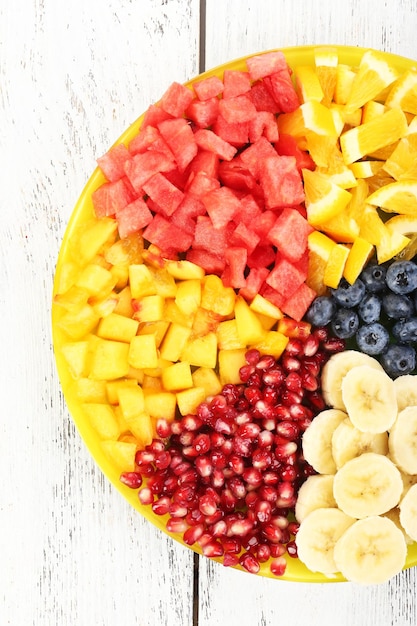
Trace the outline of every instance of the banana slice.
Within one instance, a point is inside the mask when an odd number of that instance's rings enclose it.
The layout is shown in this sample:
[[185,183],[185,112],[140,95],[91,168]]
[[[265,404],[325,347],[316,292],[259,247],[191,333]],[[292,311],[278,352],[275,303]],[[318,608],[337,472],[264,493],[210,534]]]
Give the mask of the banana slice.
[[389,440],[389,452],[392,459],[397,466],[404,472],[412,475],[417,474],[417,406],[412,406],[402,410],[399,414],[395,422],[390,431]]
[[403,489],[403,484],[400,472],[393,462],[385,456],[371,452],[367,452],[345,463],[337,472],[334,478],[333,489],[335,499],[339,508],[349,516],[360,519],[373,515],[380,515],[395,507],[399,502]]
[[410,406],[417,406],[417,376],[409,374],[407,375],[400,376],[394,380],[394,387],[396,392],[397,398],[398,412],[400,412],[404,409]]
[[347,410],[346,409],[342,395],[342,381],[349,370],[358,365],[367,365],[383,372],[383,369],[378,360],[370,356],[355,350],[345,350],[345,351],[334,354],[323,367],[321,376],[322,392],[325,401],[328,406],[343,410]]
[[336,465],[339,470],[346,462],[367,452],[373,452],[384,455],[388,454],[388,432],[374,434],[372,433],[365,433],[361,431],[354,426],[348,417],[335,430],[332,437],[332,455]]
[[381,433],[390,429],[397,417],[397,400],[393,380],[383,371],[377,370],[367,365],[363,365],[352,368],[345,376],[342,382],[342,396],[349,416],[354,426],[363,432],[374,433]]
[[364,519],[358,520],[347,529],[336,543],[334,550],[334,560],[338,569],[347,580],[361,584],[376,584],[385,582],[400,572],[404,568],[407,551],[407,547],[404,535],[394,522],[386,517],[378,516],[371,516]]
[[413,541],[417,541],[417,484],[414,484],[408,491],[399,505],[400,513],[399,517],[401,525],[407,534]]
[[407,545],[411,545],[414,541],[407,533],[403,527],[400,520],[400,507],[396,507],[385,513],[384,512],[383,516],[388,518],[395,523],[398,528],[403,532],[405,540]]
[[333,493],[333,485],[334,475],[329,475],[319,474],[310,476],[307,479],[301,486],[298,492],[295,508],[295,516],[298,522],[302,522],[311,511],[321,508],[337,508]]
[[403,489],[401,497],[401,499],[405,496],[408,491],[413,485],[417,483],[417,475],[413,475],[405,473],[400,470],[401,475],[403,483]]
[[302,440],[303,455],[306,461],[320,474],[334,474],[336,471],[336,465],[332,456],[332,436],[334,431],[337,427],[347,416],[343,411],[336,409],[326,409],[317,415],[305,431]]
[[308,568],[311,572],[320,572],[326,574],[332,574],[338,571],[339,569],[334,560],[334,547],[336,543],[347,529],[356,521],[344,513],[337,508],[323,508],[312,511],[301,523],[296,536],[296,541],[298,557]]

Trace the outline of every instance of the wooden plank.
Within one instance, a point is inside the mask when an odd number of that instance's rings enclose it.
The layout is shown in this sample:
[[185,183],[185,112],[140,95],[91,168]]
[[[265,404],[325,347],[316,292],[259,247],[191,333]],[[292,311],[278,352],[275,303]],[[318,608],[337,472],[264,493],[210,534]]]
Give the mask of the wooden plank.
[[60,391],[53,358],[50,331],[50,312],[53,272],[63,233],[75,203],[95,165],[95,161],[140,114],[153,101],[159,98],[173,79],[183,81],[198,73],[199,0],[158,0],[110,2],[74,0],[70,3],[19,0],[0,4],[0,38],[2,48],[0,66],[0,175],[2,192],[0,217],[1,345],[0,367],[3,392],[0,465],[2,478],[0,523],[3,533],[0,574],[0,606],[1,624],[107,626],[123,624],[189,626],[193,618],[193,554],[161,533],[130,508],[99,472],[72,424]]

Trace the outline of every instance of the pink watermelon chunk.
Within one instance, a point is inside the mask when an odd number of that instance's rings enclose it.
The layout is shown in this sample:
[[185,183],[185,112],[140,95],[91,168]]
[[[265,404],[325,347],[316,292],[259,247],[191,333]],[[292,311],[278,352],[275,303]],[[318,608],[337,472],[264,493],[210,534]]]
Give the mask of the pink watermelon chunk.
[[167,157],[174,160],[174,157],[168,145],[161,135],[158,129],[150,125],[148,125],[140,131],[138,135],[132,139],[132,140],[129,144],[129,152],[133,155],[139,153],[143,153],[147,150],[152,150],[166,154]]
[[194,172],[191,173],[187,182],[186,189],[187,193],[192,195],[201,197],[205,195],[211,191],[220,187],[220,183],[218,178],[209,176],[203,171],[199,171],[195,174]]
[[251,89],[251,81],[249,76],[247,72],[240,71],[236,70],[225,70],[223,76],[223,81],[224,85],[223,96],[224,99],[232,98],[240,95],[248,93]]
[[207,273],[212,274],[216,274],[220,276],[223,272],[225,267],[225,262],[224,257],[214,254],[208,250],[191,248],[186,254],[186,259],[198,265],[204,269]]
[[128,188],[123,179],[117,180],[117,181],[105,183],[92,193],[92,200],[95,213],[97,217],[105,217],[103,216],[113,217],[119,211],[129,204],[134,198],[130,189]]
[[260,183],[264,193],[266,207],[270,209],[296,205],[304,201],[305,198],[302,178],[297,168],[295,157],[278,155],[264,159],[262,171],[260,173]]
[[208,214],[212,221],[214,228],[219,229],[224,228],[240,210],[240,203],[234,192],[227,187],[221,187],[210,192],[201,198],[206,208]]
[[301,150],[298,146],[295,138],[290,135],[280,133],[278,141],[275,143],[275,147],[279,155],[294,156],[296,160],[297,169],[300,171],[303,169],[315,170],[315,164],[308,152]]
[[281,309],[282,306],[285,302],[285,298],[276,290],[267,284],[267,282],[264,282],[260,291],[261,295],[272,303],[276,306]]
[[187,170],[191,174],[192,173],[203,172],[210,177],[214,178],[218,178],[219,166],[219,157],[213,152],[205,150],[200,148],[196,156],[190,164]]
[[220,159],[229,161],[233,158],[237,151],[235,147],[217,135],[212,131],[208,129],[199,129],[194,134],[194,136],[196,143],[201,149],[210,151],[216,154]]
[[114,146],[103,155],[97,159],[97,163],[104,174],[108,181],[113,182],[118,180],[125,175],[124,168],[125,162],[130,159],[131,155],[129,151],[124,144],[119,144]]
[[301,104],[292,82],[291,77],[287,68],[285,68],[265,78],[265,85],[269,90],[273,98],[278,105],[280,112],[292,112]]
[[272,265],[276,257],[276,253],[272,246],[273,245],[258,245],[248,257],[247,263],[249,268],[266,268]]
[[206,216],[206,209],[202,202],[195,196],[190,194],[186,194],[183,201],[173,214],[171,218],[172,222],[184,230],[194,235],[196,224],[196,220],[198,216]]
[[234,146],[240,147],[249,142],[249,122],[237,123],[233,123],[227,122],[220,112],[214,124],[212,129],[215,134]]
[[247,252],[246,248],[228,246],[224,253],[226,262],[226,266],[222,275],[222,279],[225,285],[238,289],[245,287],[246,283],[246,279],[244,274],[247,261]]
[[257,233],[261,240],[267,241],[269,232],[275,223],[277,217],[276,212],[269,210],[265,210],[259,217],[253,225],[253,230]]
[[183,172],[196,155],[198,151],[198,147],[195,141],[193,131],[185,118],[177,118],[170,120],[165,120],[158,125],[158,128],[174,155],[179,171]]
[[266,138],[261,136],[258,140],[253,143],[247,148],[240,153],[240,159],[244,165],[254,177],[257,180],[259,180],[264,159],[268,157],[276,157],[276,150]]
[[143,189],[146,193],[160,208],[160,212],[164,213],[167,216],[172,215],[182,202],[184,198],[184,193],[168,180],[162,173],[158,172],[145,182]]
[[243,94],[232,98],[220,100],[219,107],[219,112],[228,123],[241,123],[250,121],[256,116],[256,109],[250,98]]
[[227,246],[227,229],[216,229],[211,220],[206,214],[201,216],[197,217],[194,234],[193,247],[197,249],[203,249],[211,252],[216,255],[223,256]]
[[159,247],[163,252],[173,250],[180,252],[186,251],[191,245],[193,239],[193,235],[180,228],[164,217],[160,214],[156,214],[150,223],[143,232],[143,238]]
[[262,196],[262,191],[254,177],[243,163],[240,157],[236,157],[230,162],[222,161],[219,165],[219,178],[222,184],[234,190],[242,192],[246,194],[253,194],[253,196]]
[[193,82],[193,87],[196,94],[199,99],[203,101],[208,100],[222,94],[224,87],[223,81],[219,77],[215,76],[211,76],[200,81]]
[[236,247],[243,247],[247,249],[248,254],[251,254],[259,243],[260,237],[251,229],[242,222],[240,222],[232,233],[229,240],[231,246]]
[[306,283],[302,283],[289,299],[286,300],[280,307],[284,313],[297,321],[301,321],[310,305],[316,296],[316,294]]
[[149,125],[156,127],[159,123],[167,119],[173,118],[172,116],[159,106],[155,104],[151,104],[146,111],[140,128],[140,132],[144,129]]
[[245,286],[239,290],[239,295],[242,295],[246,300],[251,301],[260,291],[269,271],[266,267],[262,267],[258,268],[251,268],[247,277]]
[[281,294],[285,300],[291,297],[300,286],[306,280],[306,274],[293,264],[283,257],[278,257],[275,262],[275,266],[271,271],[266,279],[266,283]]
[[215,121],[219,111],[219,101],[217,97],[206,100],[200,100],[196,99],[191,102],[185,113],[186,117],[194,122],[199,128],[206,128],[212,125]]
[[116,218],[118,225],[118,229],[120,237],[123,238],[144,228],[152,221],[153,216],[146,203],[142,198],[137,198],[120,210],[116,211]]
[[269,142],[273,143],[277,142],[279,138],[278,127],[275,116],[273,113],[266,111],[258,111],[255,117],[250,121],[249,136],[250,142],[254,143],[264,136]]
[[134,155],[130,160],[125,163],[124,168],[127,176],[132,186],[138,194],[142,194],[143,184],[158,172],[166,172],[175,168],[175,164],[174,160],[161,152],[153,151],[147,151],[145,152]]
[[284,54],[280,51],[273,51],[259,55],[255,55],[247,59],[246,63],[250,77],[254,81],[286,69],[287,67],[287,63]]
[[160,101],[160,107],[166,112],[174,117],[178,117],[182,116],[194,97],[192,90],[177,82],[173,82],[163,95]]
[[274,223],[267,236],[270,242],[277,247],[278,251],[290,261],[298,261],[306,251],[308,235],[314,230],[307,221],[298,211],[291,208],[284,208]]
[[279,111],[279,107],[272,96],[270,92],[263,81],[258,81],[252,85],[251,91],[248,94],[252,101],[258,111],[262,111],[269,112],[276,115]]

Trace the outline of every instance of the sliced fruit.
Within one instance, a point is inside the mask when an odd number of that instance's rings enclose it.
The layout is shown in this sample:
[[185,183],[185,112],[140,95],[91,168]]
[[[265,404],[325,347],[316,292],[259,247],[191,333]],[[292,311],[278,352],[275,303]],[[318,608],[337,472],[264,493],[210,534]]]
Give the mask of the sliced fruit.
[[409,489],[399,505],[400,513],[399,517],[401,525],[407,534],[413,541],[417,541],[417,484],[413,484]]
[[404,72],[395,82],[392,86],[384,103],[389,107],[398,107],[407,112],[417,115],[417,72],[415,69],[411,69]]
[[332,455],[337,469],[340,469],[346,462],[367,452],[373,452],[384,455],[388,454],[388,436],[387,432],[375,434],[371,433],[365,433],[354,426],[348,417],[335,430],[332,437]]
[[399,414],[390,431],[389,444],[389,448],[390,454],[397,466],[404,472],[410,474],[417,474],[417,457],[416,453],[417,447],[417,406],[411,406],[403,409]]
[[332,250],[324,272],[323,279],[324,284],[332,288],[336,289],[338,286],[342,277],[349,254],[350,250],[348,247],[342,244],[337,244]]
[[322,223],[330,219],[345,209],[351,199],[351,194],[334,183],[324,174],[304,169],[303,174],[305,189],[307,213],[307,217],[310,224],[314,226],[318,226]]
[[348,416],[345,412],[338,409],[327,409],[318,414],[304,433],[302,440],[303,455],[308,463],[320,474],[334,474],[337,468],[332,455],[332,437],[335,430]]
[[366,264],[372,256],[374,249],[373,245],[368,241],[358,236],[354,240],[349,252],[343,271],[343,275],[350,284],[353,284]]
[[371,205],[379,207],[387,212],[399,214],[407,214],[415,216],[417,212],[417,180],[401,180],[381,187],[373,193],[367,199],[367,203]]
[[398,71],[388,63],[383,53],[373,50],[368,50],[362,55],[358,70],[353,80],[350,93],[346,103],[347,110],[354,110],[359,108],[369,101],[378,96],[383,90],[397,79],[398,75]]
[[399,414],[404,409],[410,406],[417,406],[417,378],[411,374],[397,377],[394,381],[394,387],[396,392],[398,409]]
[[306,518],[308,514],[317,509],[324,508],[336,508],[336,502],[333,493],[333,485],[334,475],[317,474],[308,477],[306,481],[301,486],[298,492],[295,508],[295,516],[298,522],[302,522]]

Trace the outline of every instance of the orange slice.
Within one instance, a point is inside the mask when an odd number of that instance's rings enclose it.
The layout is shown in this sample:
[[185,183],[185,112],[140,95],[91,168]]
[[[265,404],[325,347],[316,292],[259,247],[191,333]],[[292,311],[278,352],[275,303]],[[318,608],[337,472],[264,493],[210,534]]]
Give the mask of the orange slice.
[[372,177],[376,175],[383,166],[385,164],[381,161],[377,160],[367,160],[365,161],[358,161],[353,163],[349,166],[352,172],[356,179],[360,179]]
[[352,67],[348,65],[342,64],[338,64],[336,71],[336,83],[334,93],[334,101],[338,104],[345,105],[351,92],[353,82],[356,74]]
[[397,256],[402,259],[412,259],[417,253],[417,217],[406,215],[396,215],[388,220],[385,224],[390,232],[395,232],[406,237],[411,240],[407,245]]
[[328,104],[333,100],[337,79],[338,53],[336,48],[329,46],[315,48],[314,53],[316,72],[324,94],[324,102]]
[[388,94],[385,102],[387,107],[400,107],[403,111],[417,115],[417,70],[412,69],[403,73],[396,81],[393,85]]
[[417,178],[410,180],[400,180],[381,187],[371,194],[367,199],[367,203],[374,206],[380,207],[383,211],[393,213],[411,215],[417,216]]
[[349,247],[342,244],[336,244],[332,250],[324,272],[323,279],[324,284],[335,289],[337,288],[343,275],[345,266],[349,253]]
[[320,229],[325,233],[331,236],[336,242],[345,243],[349,242],[351,243],[355,241],[359,234],[360,230],[359,224],[351,215],[348,210],[344,210],[326,222],[320,225]]
[[322,101],[324,97],[324,93],[317,74],[313,66],[297,66],[294,70],[294,74],[297,91],[302,102],[306,102],[310,100]]
[[362,108],[362,118],[361,123],[365,123],[384,113],[387,109],[384,104],[381,103],[374,100],[369,100],[371,101],[366,102]]
[[322,223],[327,221],[342,211],[347,205],[351,198],[351,193],[340,187],[333,182],[326,176],[319,172],[303,169],[304,188],[306,199],[305,201],[306,205],[308,221],[314,226],[318,226]]
[[349,96],[346,103],[346,108],[351,111],[360,108],[367,102],[377,97],[383,90],[394,82],[398,77],[398,73],[396,69],[389,64],[383,54],[375,50],[367,50],[362,56],[357,73],[354,78]]
[[408,127],[407,120],[404,113],[399,109],[390,109],[381,115],[364,124],[362,124],[343,133],[340,138],[340,142],[342,151],[346,164],[350,164],[358,160],[366,155],[391,144],[407,135]]
[[384,170],[396,180],[417,178],[417,133],[413,133],[404,138],[399,141],[396,147],[386,160],[384,166]]
[[374,250],[373,245],[366,240],[358,236],[353,243],[346,261],[343,273],[344,278],[351,284],[353,284],[368,261],[372,255]]
[[364,213],[360,225],[360,237],[375,245],[377,255],[378,263],[384,263],[400,253],[409,243],[410,239],[399,233],[394,232],[387,227],[380,217],[376,208],[369,205],[365,205]]
[[306,284],[311,288],[319,295],[324,295],[328,290],[327,286],[323,283],[324,272],[332,250],[336,243],[324,234],[318,231],[313,231],[308,238],[308,251],[309,256],[308,271],[306,280]]

